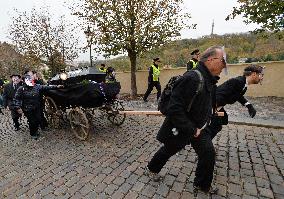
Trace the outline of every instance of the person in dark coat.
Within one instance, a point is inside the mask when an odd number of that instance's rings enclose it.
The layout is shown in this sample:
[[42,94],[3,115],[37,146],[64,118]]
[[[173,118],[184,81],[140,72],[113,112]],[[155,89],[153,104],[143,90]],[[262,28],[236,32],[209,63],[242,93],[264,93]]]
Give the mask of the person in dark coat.
[[19,87],[15,95],[14,100],[15,107],[18,113],[22,114],[23,113],[27,118],[29,126],[30,134],[33,139],[38,139],[39,135],[38,130],[38,128],[40,124],[41,116],[40,93],[41,91],[55,89],[64,87],[60,85],[50,86],[35,84],[34,81],[33,77],[29,75],[25,75],[24,80],[25,82],[23,86]]
[[216,92],[216,98],[217,110],[224,113],[224,117],[213,117],[212,121],[209,127],[212,133],[212,140],[216,135],[217,133],[221,131],[222,125],[226,125],[228,122],[228,116],[224,108],[228,104],[235,104],[233,103],[238,102],[247,108],[249,114],[252,118],[256,115],[256,111],[252,104],[244,97],[249,85],[256,84],[261,84],[263,79],[264,73],[264,67],[257,65],[250,65],[245,68],[242,76],[235,77],[230,79],[226,81],[222,84],[217,87]]
[[[214,170],[214,163],[215,159],[209,159],[211,154],[215,156],[214,148],[210,137],[208,133],[203,131],[210,122],[210,119],[212,115],[212,94],[216,86],[216,84],[222,69],[226,67],[226,63],[224,59],[225,53],[222,47],[215,46],[206,50],[201,57],[201,58],[196,70],[200,71],[204,80],[203,88],[200,93],[195,96],[200,81],[198,74],[192,70],[185,73],[182,78],[172,91],[168,107],[168,113],[157,135],[157,140],[164,144],[157,152],[156,152],[146,168],[146,173],[155,181],[161,180],[158,174],[171,156],[172,156],[184,148],[188,144],[194,141],[195,145],[194,149],[198,156],[198,163],[196,171],[196,177],[194,181],[194,186],[199,187],[203,192],[215,191],[217,190],[211,190],[211,184],[210,179],[206,179],[198,185],[197,180],[203,177],[203,173],[206,174],[207,170],[211,170],[212,164]],[[192,104],[190,110],[187,110],[189,104]],[[194,100],[192,101],[194,95]]]
[[10,76],[11,80],[11,82],[7,84],[4,85],[3,100],[3,104],[4,108],[6,108],[8,107],[11,113],[12,118],[15,130],[17,131],[20,129],[20,125],[19,120],[21,116],[15,109],[13,102],[13,99],[17,90],[21,84],[21,76],[17,74],[14,74]]
[[106,71],[106,75],[105,82],[108,83],[112,83],[116,82],[115,73],[115,69],[112,67],[108,67]]
[[149,101],[147,99],[150,94],[152,91],[155,86],[157,90],[157,100],[158,100],[161,94],[161,85],[159,79],[160,73],[160,69],[158,65],[160,63],[160,59],[159,58],[155,58],[153,59],[153,63],[149,68],[148,83],[148,87],[145,93],[143,98],[144,102],[145,102]]
[[191,52],[192,58],[187,64],[187,71],[194,69],[195,69],[199,60],[200,53],[199,49],[195,49],[195,50]]

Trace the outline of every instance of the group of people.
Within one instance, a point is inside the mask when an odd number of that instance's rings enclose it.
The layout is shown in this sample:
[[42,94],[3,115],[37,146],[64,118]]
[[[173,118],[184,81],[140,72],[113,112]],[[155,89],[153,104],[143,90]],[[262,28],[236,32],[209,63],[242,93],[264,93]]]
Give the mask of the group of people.
[[12,74],[10,77],[11,81],[3,86],[3,107],[9,109],[11,113],[12,118],[14,127],[16,131],[20,130],[20,124],[19,120],[22,116],[22,115],[26,116],[28,122],[30,134],[33,139],[38,139],[39,135],[38,131],[39,125],[43,131],[48,126],[47,121],[44,115],[43,90],[55,89],[63,86],[50,86],[44,85],[43,81],[36,72],[37,71],[28,70],[24,72],[23,77],[18,74]]
[[[228,116],[224,108],[228,104],[232,104],[238,101],[242,105],[247,107],[249,115],[254,118],[256,111],[252,104],[244,97],[248,87],[248,85],[262,83],[264,72],[264,67],[257,65],[250,65],[245,68],[242,75],[228,80],[218,86],[216,85],[220,77],[222,70],[226,68],[227,64],[225,59],[226,55],[224,49],[220,46],[214,46],[207,49],[201,55],[197,49],[192,52],[193,59],[188,62],[187,66],[187,70],[180,79],[174,86],[171,94],[165,119],[157,134],[157,140],[163,144],[150,160],[145,171],[154,181],[159,181],[162,177],[158,174],[170,158],[181,150],[187,145],[191,144],[198,157],[197,166],[193,185],[195,192],[200,191],[213,194],[217,192],[218,188],[212,185],[214,167],[215,165],[215,149],[212,140],[222,129],[222,125],[228,124]],[[156,75],[160,74],[158,65],[159,59],[155,58],[153,64],[150,68],[148,88],[144,96],[145,102],[154,85],[158,89],[157,100],[160,96],[161,91],[159,80]],[[201,91],[196,93],[201,81],[203,81]],[[202,76],[202,80],[194,70],[198,70]]]

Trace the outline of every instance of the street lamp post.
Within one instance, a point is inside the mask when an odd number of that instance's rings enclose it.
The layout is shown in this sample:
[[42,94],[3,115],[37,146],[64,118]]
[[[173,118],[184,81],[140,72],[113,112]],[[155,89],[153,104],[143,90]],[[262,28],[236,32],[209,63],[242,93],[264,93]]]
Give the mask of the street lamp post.
[[92,68],[92,51],[91,47],[92,43],[92,37],[90,27],[88,26],[86,31],[83,32],[86,34],[88,43],[89,45],[90,59],[90,65]]

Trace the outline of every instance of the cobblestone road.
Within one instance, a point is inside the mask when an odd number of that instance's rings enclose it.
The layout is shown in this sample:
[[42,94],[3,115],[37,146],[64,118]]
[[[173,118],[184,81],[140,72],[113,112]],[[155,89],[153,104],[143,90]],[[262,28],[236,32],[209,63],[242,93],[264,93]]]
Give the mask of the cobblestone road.
[[[153,182],[143,174],[143,169],[153,154],[160,145],[155,139],[156,133],[163,119],[162,117],[128,117],[122,127],[114,127],[106,120],[97,118],[93,123],[93,131],[89,140],[84,142],[76,139],[69,129],[45,131],[41,133],[41,138],[36,141],[30,139],[26,125],[19,132],[15,132],[10,125],[10,119],[1,115],[0,120],[0,198],[112,198],[116,199],[121,198],[171,198],[175,199],[180,198],[186,199],[193,198],[192,182],[194,175],[196,156],[190,146],[170,159],[161,173],[164,178],[160,183]],[[196,198],[245,198],[249,199],[260,198],[284,198],[284,143],[283,130],[249,126],[227,125],[214,141],[217,153],[217,161],[214,181],[220,189],[218,195],[210,196],[199,194]]]

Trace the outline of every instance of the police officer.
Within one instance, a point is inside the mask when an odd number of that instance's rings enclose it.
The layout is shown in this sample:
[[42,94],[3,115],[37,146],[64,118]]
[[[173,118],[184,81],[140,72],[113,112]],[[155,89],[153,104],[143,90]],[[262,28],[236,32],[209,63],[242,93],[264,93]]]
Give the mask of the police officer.
[[100,72],[102,72],[106,73],[107,72],[107,68],[106,68],[105,64],[102,63],[100,68],[99,69]]
[[27,119],[28,123],[31,137],[36,140],[39,137],[38,128],[40,124],[41,116],[41,107],[40,92],[44,90],[47,90],[59,88],[64,87],[60,85],[52,86],[50,86],[35,84],[33,77],[27,74],[24,78],[24,82],[23,86],[20,86],[17,91],[15,95],[14,101],[15,107],[18,113],[22,114],[23,112]]
[[[212,113],[212,94],[222,69],[226,67],[226,63],[224,59],[225,52],[222,47],[218,46],[208,48],[203,54],[196,69],[202,74],[204,84],[198,95],[195,96],[200,80],[197,74],[193,71],[189,71],[184,74],[181,81],[173,88],[168,107],[168,112],[164,121],[158,133],[157,138],[163,145],[153,156],[146,169],[146,173],[155,181],[161,180],[160,179],[159,173],[170,157],[172,156],[184,148],[188,143],[195,141],[197,147],[193,147],[198,156],[198,163],[196,171],[196,178],[193,184],[197,186],[197,179],[202,175],[203,169],[212,169],[212,161],[216,160],[207,158],[215,154],[214,148],[209,134],[200,134],[201,131],[209,124]],[[216,192],[216,190],[211,189],[211,183],[205,183],[202,187],[202,191],[207,192]],[[207,165],[205,160],[209,161],[209,165]],[[188,111],[189,104],[191,104],[190,108]],[[204,182],[200,182],[200,186]]]
[[146,103],[148,101],[147,99],[154,87],[156,87],[157,91],[157,100],[158,100],[161,94],[161,87],[159,79],[160,73],[160,69],[158,65],[160,63],[160,59],[159,58],[155,58],[153,59],[153,63],[149,68],[148,83],[148,87],[146,93],[144,95],[143,99]]
[[187,64],[187,71],[190,70],[195,69],[199,60],[199,58],[200,54],[199,49],[195,49],[195,50],[191,52],[192,58]]
[[20,128],[19,118],[21,117],[21,114],[20,114],[16,111],[13,103],[13,99],[17,90],[21,84],[21,76],[17,74],[14,74],[10,76],[11,80],[11,82],[7,84],[4,85],[3,100],[3,104],[4,108],[6,108],[8,107],[11,113],[12,118],[15,130],[18,131]]

